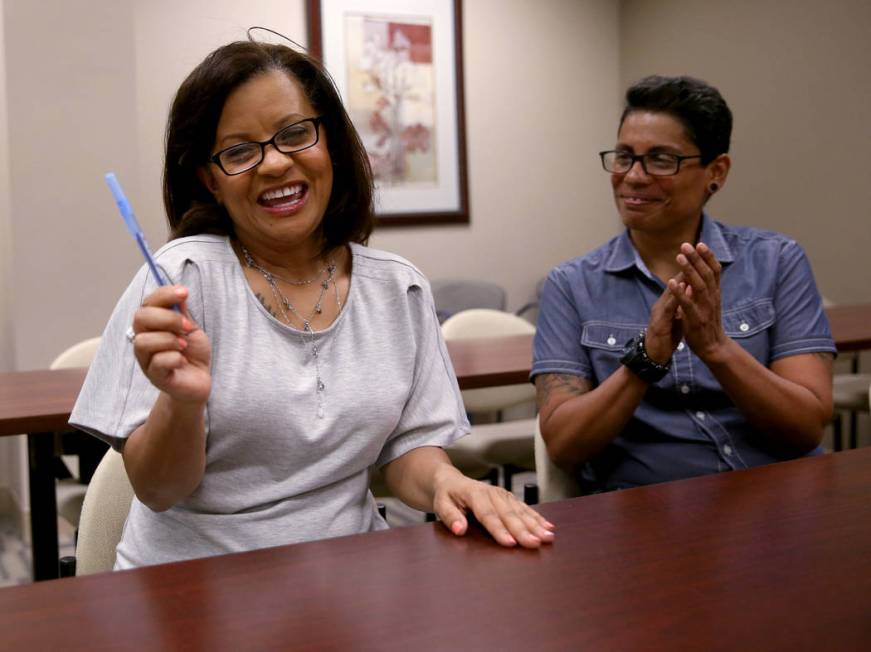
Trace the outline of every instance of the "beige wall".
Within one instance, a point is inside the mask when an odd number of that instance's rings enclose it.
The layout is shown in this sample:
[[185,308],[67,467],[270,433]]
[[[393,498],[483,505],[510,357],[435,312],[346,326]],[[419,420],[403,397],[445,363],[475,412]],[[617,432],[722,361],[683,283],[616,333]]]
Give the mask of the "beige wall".
[[[522,0],[468,0],[464,4],[464,58],[471,225],[377,230],[370,245],[399,253],[415,262],[431,278],[474,278],[495,281],[508,288],[510,305],[517,308],[531,298],[536,283],[554,264],[592,246],[614,231],[609,196],[593,155],[612,126],[618,94],[617,30],[619,5],[609,0],[547,0],[538,4]],[[168,105],[180,81],[207,52],[229,39],[244,37],[244,25],[268,24],[301,43],[307,43],[303,3],[267,1],[240,3],[230,0],[189,0],[182,4],[163,0],[136,4],[137,66],[141,187],[156,189],[141,196],[140,206],[156,243],[164,232],[159,192],[162,139]]]
[[105,172],[114,169],[134,196],[138,195],[135,121],[136,117],[132,4],[97,0],[6,0],[5,22],[6,64],[9,131],[8,148],[11,164],[10,216],[14,246],[10,285],[14,326],[15,365],[20,369],[44,367],[65,347],[100,332],[112,306],[138,265],[103,179]]
[[[430,277],[468,277],[495,280],[508,288],[511,308],[526,302],[539,278],[555,263],[594,247],[618,229],[606,181],[594,153],[613,143],[621,88],[628,82],[650,72],[695,74],[718,84],[735,110],[734,170],[728,186],[710,207],[724,220],[772,228],[796,236],[809,252],[823,292],[838,301],[868,301],[871,185],[865,181],[865,154],[871,147],[870,3],[865,0],[815,2],[660,0],[654,2],[599,0],[465,0],[464,9],[465,88],[471,225],[377,231],[371,244],[400,253],[417,263]],[[119,294],[141,263],[101,179],[107,170],[117,171],[155,248],[166,238],[160,191],[160,163],[164,123],[171,96],[182,77],[215,45],[244,35],[244,26],[267,23],[305,43],[304,0],[149,0],[0,0],[3,8],[0,97],[0,365],[22,369],[45,367],[62,348],[101,331]],[[0,486],[7,483],[0,449]]]
[[399,252],[414,261],[431,278],[475,277],[500,283],[509,290],[509,307],[515,309],[533,297],[535,285],[555,264],[590,249],[617,231],[606,177],[600,168],[595,153],[609,142],[617,111],[619,92],[617,42],[618,3],[607,1],[552,0],[543,3],[523,0],[468,0],[464,3],[465,27],[466,114],[468,146],[471,222],[469,226],[382,230],[373,237],[372,245]]
[[731,2],[700,2],[696,0],[625,0],[621,12],[621,78],[624,86],[650,73],[696,75],[718,86],[734,112],[733,167],[726,189],[710,204],[711,212],[727,222],[768,228],[794,236],[808,251],[822,294],[838,302],[871,301],[871,193],[867,157],[871,147],[871,7],[869,0],[791,0],[735,0]]
[[[11,210],[15,247],[15,270],[10,274],[15,327],[15,364],[19,369],[45,367],[63,347],[100,332],[117,297],[141,262],[102,183],[104,171],[115,170],[130,195],[147,236],[156,249],[167,237],[160,194],[162,144],[167,108],[180,81],[208,51],[232,38],[243,38],[245,25],[268,24],[306,42],[304,2],[209,0],[131,2],[7,0],[10,151],[13,156]],[[471,226],[377,231],[371,243],[407,256],[432,277],[469,277],[498,281],[508,288],[511,307],[529,300],[536,282],[554,264],[597,243],[616,229],[606,187],[593,156],[612,127],[618,94],[617,5],[609,0],[548,0],[545,5],[517,0],[477,0],[465,2],[465,62]],[[56,129],[75,137],[58,140]]]
[[[0,202],[0,230],[8,226],[15,251],[7,260],[0,250],[0,311],[11,323],[0,334],[0,356],[9,351],[8,366],[19,369],[44,368],[64,347],[101,331],[115,302],[141,262],[103,183],[104,172],[117,171],[154,249],[167,237],[160,192],[163,133],[169,103],[180,81],[211,49],[228,40],[244,37],[244,28],[255,23],[272,26],[304,44],[306,40],[304,0],[185,0],[118,0],[4,0],[6,93],[10,135],[3,137],[1,112],[0,147],[13,160],[8,208]],[[594,156],[613,126],[618,94],[618,4],[608,0],[467,0],[464,4],[465,90],[472,222],[469,226],[378,231],[371,243],[411,258],[431,277],[483,278],[500,282],[508,289],[512,308],[529,299],[536,282],[555,263],[594,246],[617,228],[606,187]],[[0,487],[11,484],[26,506],[25,474],[20,470],[23,446],[20,441],[5,474],[0,450]],[[0,192],[3,184],[3,159],[0,155]]]
[[[13,366],[13,332],[7,280],[10,274],[12,249],[11,242],[9,199],[9,167],[8,148],[1,145],[8,142],[8,132],[4,22],[3,18],[4,1],[0,0],[0,372],[11,370]],[[15,438],[0,439],[0,513],[9,511],[14,503],[21,503],[19,488],[21,484],[19,469],[23,467],[20,461],[23,445]]]
[[13,351],[12,347],[13,335],[11,313],[9,302],[9,293],[6,282],[11,271],[11,253],[12,255],[9,192],[9,156],[8,147],[2,145],[8,143],[8,118],[6,85],[5,35],[3,15],[4,1],[0,0],[0,371],[10,370],[13,365]]
[[[45,367],[63,347],[100,332],[120,292],[141,262],[104,187],[103,173],[116,170],[155,249],[166,239],[160,192],[161,152],[167,107],[181,79],[208,51],[232,38],[243,38],[245,25],[268,23],[305,43],[304,2],[209,0],[125,2],[42,0],[6,0],[6,34],[12,167],[11,222],[15,245],[15,266],[8,279],[12,292],[14,365],[20,369]],[[618,92],[617,5],[609,0],[547,0],[547,8],[521,0],[477,0],[465,2],[466,102],[472,222],[470,226],[377,231],[371,244],[408,256],[432,277],[466,277],[496,280],[507,287],[512,307],[528,300],[538,279],[556,262],[593,246],[616,228],[606,189],[593,155],[612,126]]]

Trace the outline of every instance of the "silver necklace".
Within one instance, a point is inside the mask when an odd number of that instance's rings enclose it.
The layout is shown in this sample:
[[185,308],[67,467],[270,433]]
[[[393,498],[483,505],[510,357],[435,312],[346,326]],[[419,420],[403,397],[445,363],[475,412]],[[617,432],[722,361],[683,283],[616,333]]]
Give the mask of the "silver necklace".
[[[328,264],[321,269],[312,277],[308,279],[300,279],[294,280],[283,277],[271,272],[272,277],[290,285],[299,286],[304,286],[309,285],[322,276],[327,272],[330,264],[333,262],[328,260]],[[254,260],[250,253],[243,246],[242,249],[246,259],[246,263]]]
[[[324,397],[325,385],[321,377],[319,361],[319,348],[315,339],[315,332],[311,325],[312,318],[322,313],[322,301],[331,284],[333,285],[337,308],[337,312],[341,312],[341,301],[337,285],[335,281],[336,263],[330,258],[324,268],[313,278],[299,281],[288,280],[274,274],[257,263],[245,246],[240,245],[247,266],[261,274],[268,284],[284,320],[289,326],[294,327],[287,311],[290,310],[303,324],[303,339],[307,333],[311,347],[311,354],[315,364],[316,382],[317,414],[318,418],[324,418]],[[308,285],[325,274],[326,278],[322,281],[319,295],[311,311],[307,317],[303,317],[277,285],[276,279],[294,285]]]

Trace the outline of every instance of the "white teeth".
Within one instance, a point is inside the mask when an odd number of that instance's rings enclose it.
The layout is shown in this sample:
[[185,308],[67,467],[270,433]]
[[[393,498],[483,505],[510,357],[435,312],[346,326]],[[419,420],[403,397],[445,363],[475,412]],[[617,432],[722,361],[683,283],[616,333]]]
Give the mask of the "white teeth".
[[300,193],[302,190],[302,184],[295,184],[297,185],[290,186],[268,191],[262,194],[262,199],[267,200],[272,200],[279,199]]

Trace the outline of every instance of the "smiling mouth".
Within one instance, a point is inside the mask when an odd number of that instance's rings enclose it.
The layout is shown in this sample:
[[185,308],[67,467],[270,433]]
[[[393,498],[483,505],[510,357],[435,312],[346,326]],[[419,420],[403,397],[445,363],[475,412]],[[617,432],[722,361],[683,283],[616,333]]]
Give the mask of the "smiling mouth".
[[257,199],[257,203],[263,207],[276,210],[284,210],[296,207],[303,201],[307,193],[307,186],[302,183],[296,183],[281,187],[269,190],[261,194]]
[[659,198],[631,195],[621,195],[622,201],[628,206],[641,206],[659,202]]

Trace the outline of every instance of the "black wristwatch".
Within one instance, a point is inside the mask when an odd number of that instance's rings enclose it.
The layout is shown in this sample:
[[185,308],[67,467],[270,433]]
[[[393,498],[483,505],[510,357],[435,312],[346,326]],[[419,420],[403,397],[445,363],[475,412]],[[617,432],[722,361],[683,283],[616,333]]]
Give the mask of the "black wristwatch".
[[620,362],[644,381],[650,383],[654,383],[660,380],[670,371],[671,359],[664,365],[657,363],[648,357],[645,347],[645,330],[642,330],[639,334],[632,338],[625,344]]

